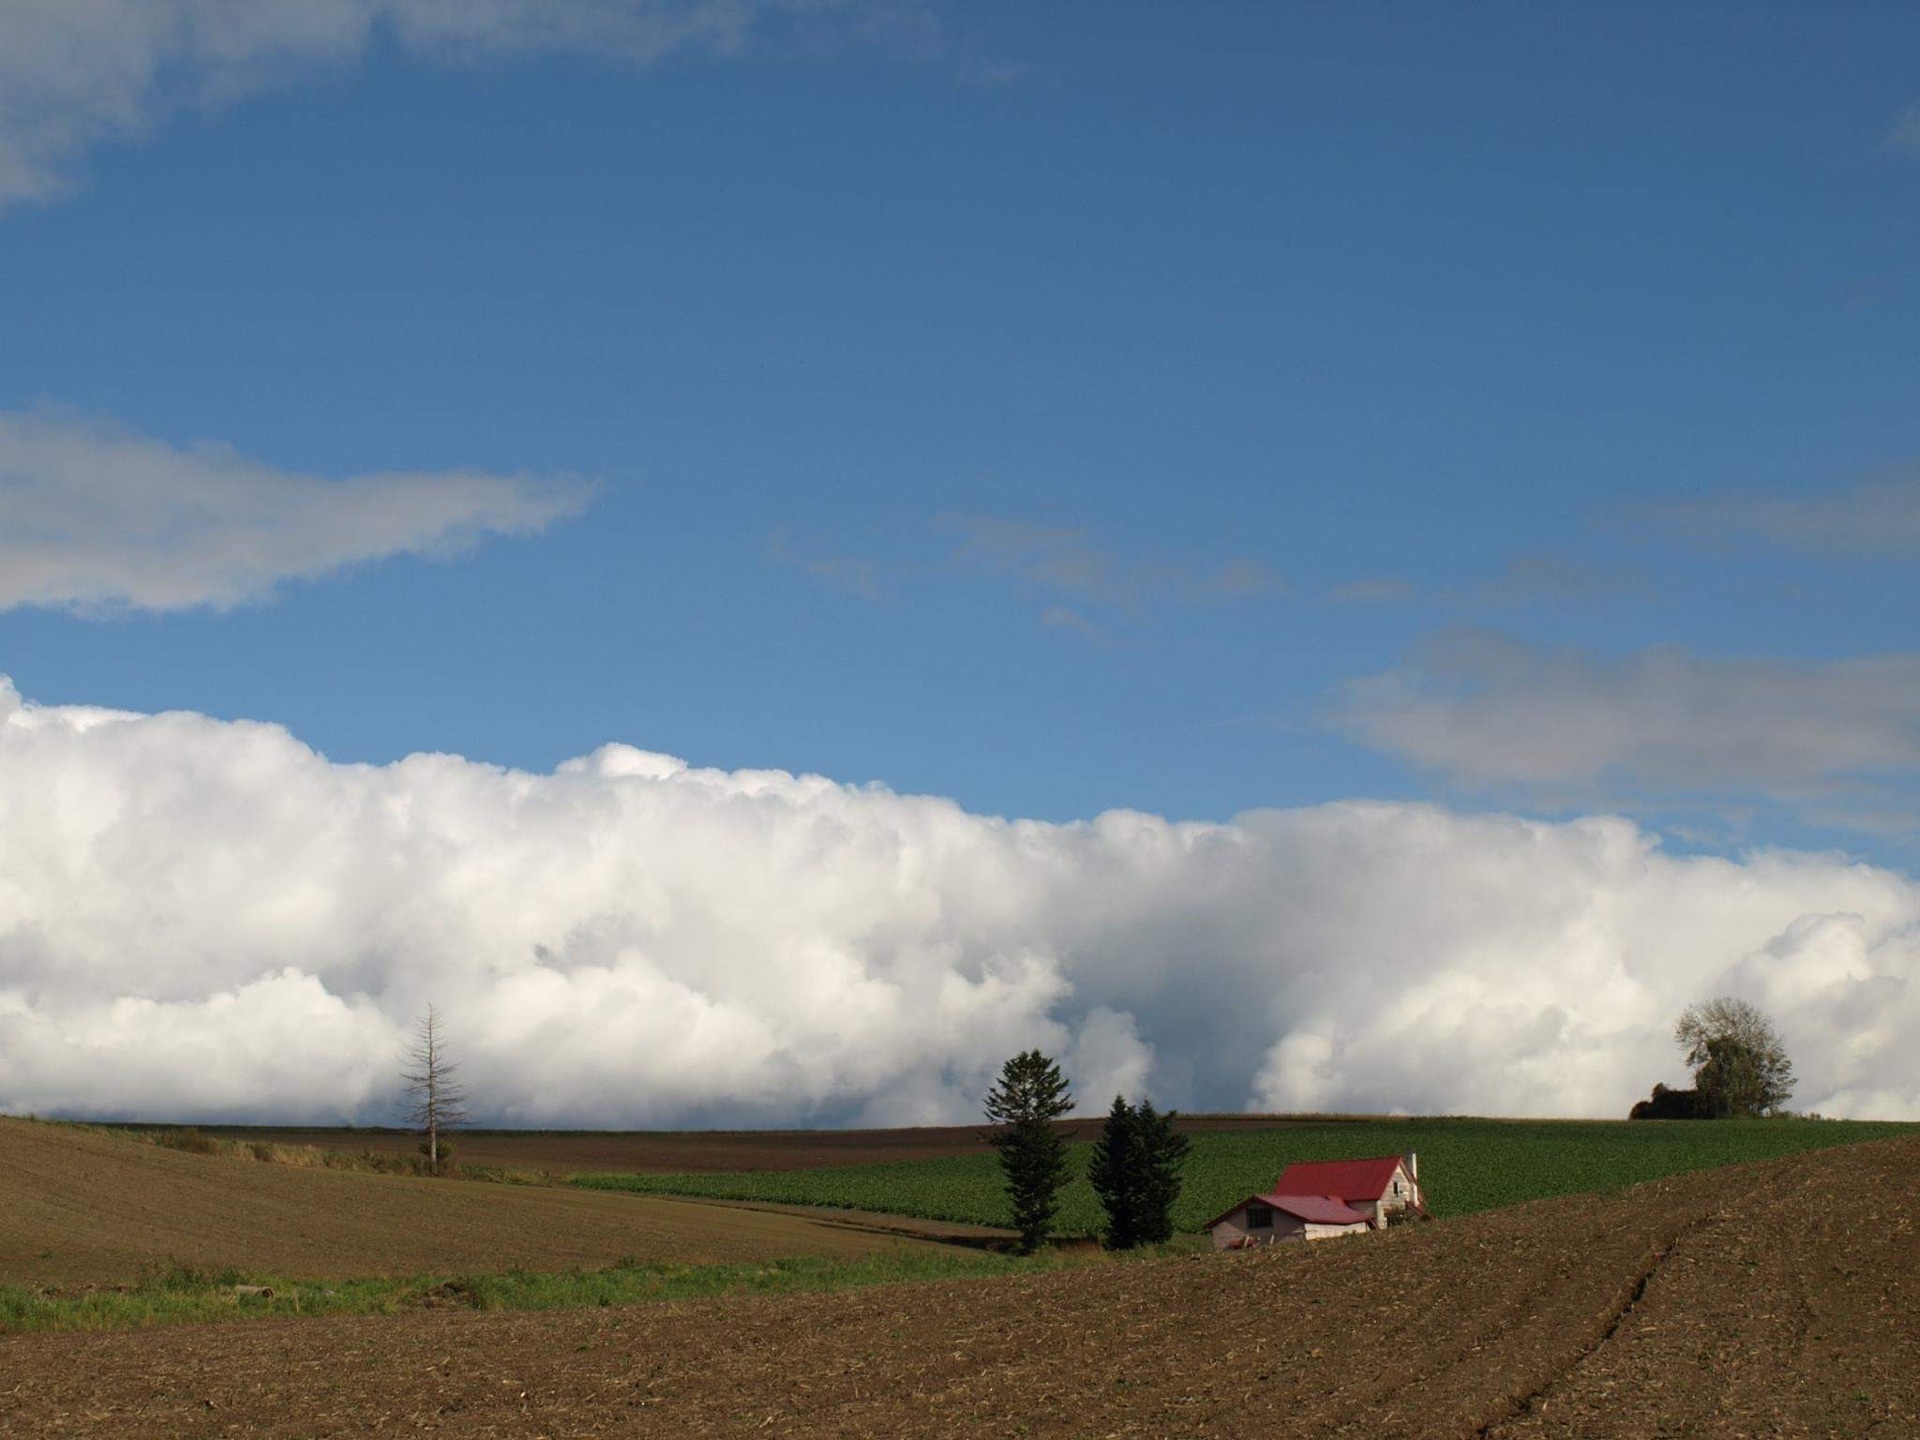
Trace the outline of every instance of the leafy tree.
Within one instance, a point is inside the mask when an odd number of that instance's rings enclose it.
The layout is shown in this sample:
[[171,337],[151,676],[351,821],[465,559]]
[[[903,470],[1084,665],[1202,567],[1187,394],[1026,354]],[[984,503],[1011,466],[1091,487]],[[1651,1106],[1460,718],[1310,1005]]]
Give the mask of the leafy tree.
[[1767,1014],[1749,1003],[1732,997],[1721,997],[1687,1007],[1675,1024],[1675,1038],[1693,1069],[1700,1113],[1717,1118],[1779,1114],[1793,1091],[1795,1076],[1783,1043]]
[[1074,1103],[1058,1065],[1035,1048],[1009,1059],[985,1102],[986,1119],[999,1128],[988,1138],[998,1151],[1022,1251],[1030,1254],[1043,1243],[1058,1206],[1058,1195],[1066,1180],[1066,1141],[1054,1122],[1071,1109]]
[[442,1024],[433,1005],[429,1005],[424,1015],[418,1019],[406,1059],[412,1068],[402,1073],[412,1103],[406,1117],[409,1126],[424,1131],[426,1138],[422,1146],[432,1173],[440,1174],[444,1152],[450,1157],[451,1146],[442,1144],[440,1132],[465,1123],[469,1118],[465,1108],[467,1093],[454,1077],[459,1065],[447,1056]]
[[1089,1179],[1107,1214],[1106,1243],[1113,1250],[1164,1242],[1173,1237],[1172,1208],[1182,1187],[1180,1168],[1191,1143],[1173,1130],[1176,1112],[1158,1113],[1149,1100],[1133,1107],[1121,1096],[1116,1096],[1089,1163]]

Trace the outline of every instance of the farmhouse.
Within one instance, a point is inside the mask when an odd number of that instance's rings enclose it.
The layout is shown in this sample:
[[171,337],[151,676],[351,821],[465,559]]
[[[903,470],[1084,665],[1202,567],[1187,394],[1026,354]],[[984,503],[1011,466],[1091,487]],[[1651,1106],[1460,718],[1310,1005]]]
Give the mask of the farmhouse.
[[1298,1240],[1315,1240],[1383,1228],[1394,1211],[1422,1209],[1415,1153],[1405,1155],[1332,1162],[1297,1162],[1286,1167],[1269,1192],[1250,1196],[1206,1225],[1218,1250]]

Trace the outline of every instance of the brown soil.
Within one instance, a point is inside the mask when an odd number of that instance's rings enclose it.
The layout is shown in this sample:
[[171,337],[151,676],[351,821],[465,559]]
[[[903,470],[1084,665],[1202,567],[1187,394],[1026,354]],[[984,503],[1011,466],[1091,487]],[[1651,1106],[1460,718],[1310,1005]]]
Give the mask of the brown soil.
[[174,1263],[289,1278],[562,1268],[608,1264],[623,1257],[681,1262],[749,1260],[810,1253],[851,1255],[910,1240],[825,1217],[610,1193],[298,1168],[218,1155],[182,1153],[78,1128],[0,1118],[0,1283],[64,1286],[131,1282],[147,1267]]
[[[794,1169],[927,1159],[986,1150],[981,1125],[880,1130],[601,1132],[462,1130],[455,1135],[458,1159],[465,1164],[557,1172],[704,1173]],[[395,1130],[205,1126],[204,1133],[229,1138],[308,1146],[351,1154],[414,1155],[419,1142],[415,1134]],[[1182,1131],[1259,1130],[1342,1117],[1222,1116],[1181,1116]],[[1066,1121],[1063,1127],[1075,1139],[1093,1139],[1102,1123],[1101,1119]]]
[[396,1432],[475,1436],[697,1435],[1393,1437],[1912,1436],[1920,1433],[1920,1245],[1909,1197],[1920,1182],[1920,1141],[1904,1139],[1683,1176],[1603,1197],[1577,1197],[1307,1247],[1094,1266],[1053,1274],[847,1292],[540,1314],[449,1313],[0,1339],[0,1433],[21,1435],[326,1436]]

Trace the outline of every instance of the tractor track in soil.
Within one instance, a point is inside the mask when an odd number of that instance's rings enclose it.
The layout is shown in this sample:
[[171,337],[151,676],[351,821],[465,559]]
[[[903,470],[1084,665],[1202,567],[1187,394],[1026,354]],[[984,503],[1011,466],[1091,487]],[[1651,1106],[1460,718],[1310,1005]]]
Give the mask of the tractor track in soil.
[[1507,1405],[1504,1413],[1486,1422],[1475,1433],[1478,1440],[1492,1440],[1512,1422],[1545,1409],[1553,1392],[1567,1383],[1569,1377],[1611,1341],[1642,1301],[1649,1286],[1678,1246],[1692,1233],[1708,1222],[1708,1216],[1692,1218],[1658,1250],[1627,1292],[1622,1303],[1601,1318],[1601,1325],[1595,1339],[1566,1367],[1550,1375],[1527,1394]]

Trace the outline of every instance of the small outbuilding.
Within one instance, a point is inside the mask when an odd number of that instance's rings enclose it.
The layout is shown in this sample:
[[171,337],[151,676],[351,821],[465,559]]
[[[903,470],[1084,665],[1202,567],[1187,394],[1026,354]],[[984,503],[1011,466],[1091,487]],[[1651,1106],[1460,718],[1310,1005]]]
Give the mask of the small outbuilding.
[[1217,1249],[1232,1249],[1297,1240],[1313,1240],[1363,1232],[1371,1227],[1368,1216],[1330,1197],[1265,1195],[1252,1196],[1207,1225]]
[[1423,1211],[1415,1153],[1405,1155],[1332,1162],[1300,1162],[1287,1166],[1268,1192],[1250,1196],[1206,1225],[1218,1249],[1239,1248],[1297,1240],[1316,1240],[1383,1228],[1394,1211]]

